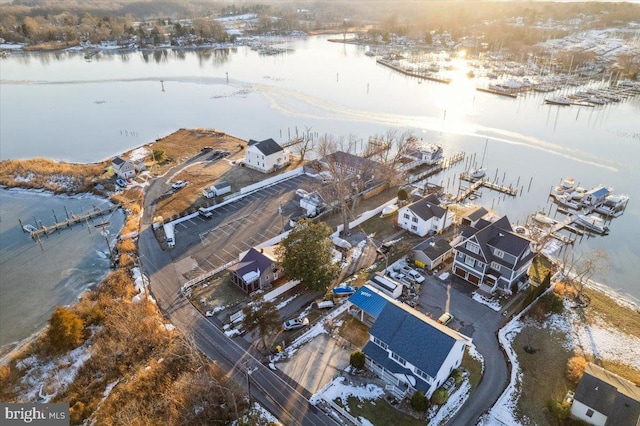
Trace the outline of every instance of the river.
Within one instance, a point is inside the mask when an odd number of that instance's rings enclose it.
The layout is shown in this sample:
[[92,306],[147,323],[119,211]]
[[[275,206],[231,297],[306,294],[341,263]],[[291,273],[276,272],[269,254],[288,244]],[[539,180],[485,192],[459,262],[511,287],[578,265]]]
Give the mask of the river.
[[[616,104],[592,108],[543,105],[544,95],[528,95],[514,99],[478,92],[474,88],[486,82],[467,79],[464,60],[452,60],[459,67],[450,85],[415,80],[375,63],[375,59],[365,55],[365,46],[326,42],[326,35],[286,41],[287,53],[267,57],[246,47],[224,50],[101,53],[88,62],[80,53],[14,53],[0,60],[0,121],[1,159],[40,157],[77,162],[96,162],[160,138],[180,128],[202,127],[215,128],[245,139],[273,138],[281,142],[306,131],[363,139],[392,129],[409,130],[426,141],[442,144],[447,155],[461,150],[480,159],[488,139],[485,163],[489,175],[524,188],[522,196],[512,200],[485,190],[479,202],[509,216],[513,222],[523,223],[530,212],[549,209],[547,196],[551,187],[569,175],[587,189],[602,183],[632,197],[625,214],[611,223],[609,236],[585,239],[578,246],[578,250],[603,248],[610,254],[612,269],[596,278],[631,299],[640,300],[637,269],[640,259],[640,203],[640,160],[640,97]],[[461,166],[433,179],[453,190]],[[2,262],[9,272],[23,263]]]

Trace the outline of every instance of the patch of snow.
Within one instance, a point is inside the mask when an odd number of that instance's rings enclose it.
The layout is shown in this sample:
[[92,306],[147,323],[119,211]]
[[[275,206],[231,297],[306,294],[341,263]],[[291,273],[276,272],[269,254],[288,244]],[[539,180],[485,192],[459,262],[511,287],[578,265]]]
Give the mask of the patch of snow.
[[171,331],[175,329],[175,327],[174,325],[169,323],[164,323],[166,324],[162,324],[163,329],[167,331]]
[[28,172],[26,176],[23,176],[19,175],[15,176],[14,180],[18,182],[29,182],[33,179],[34,175],[32,172]]
[[471,344],[467,346],[467,351],[470,356],[474,359],[480,361],[482,364],[482,372],[484,372],[484,358],[477,350],[475,344],[471,343]]
[[443,281],[446,281],[448,278],[450,274],[449,272],[444,272],[438,276],[439,279]]
[[150,153],[148,149],[144,147],[139,147],[131,152],[129,155],[129,160],[133,162],[143,161],[145,157]]
[[348,397],[352,396],[361,400],[370,399],[376,399],[384,396],[384,389],[374,384],[368,384],[364,386],[358,386],[348,383],[347,385],[345,377],[338,377],[319,393],[312,396],[312,398],[322,397],[326,400],[333,401],[337,399],[340,399],[343,406],[345,406],[348,412]]
[[351,261],[353,262],[357,260],[362,254],[365,246],[366,246],[368,242],[365,238],[365,240],[363,240],[356,246],[351,254]]
[[[78,370],[91,356],[90,349],[90,342],[88,339],[83,345],[59,357],[54,358],[43,364],[34,356],[27,358],[17,364],[18,368],[24,371],[20,384],[25,387],[23,392],[18,392],[17,400],[25,402],[37,402],[47,403],[59,393],[63,392],[67,387],[74,380]],[[45,394],[45,390],[50,393]]]
[[108,384],[105,389],[103,393],[103,397],[102,401],[106,400],[106,399],[109,395],[111,391],[120,381],[120,379],[118,379]]
[[479,303],[489,307],[491,309],[497,312],[500,311],[501,307],[500,303],[496,300],[491,300],[476,292],[473,292],[472,297],[473,300]]
[[283,308],[300,295],[297,294],[281,302],[276,305],[276,309],[280,310]]
[[357,418],[358,419],[361,425],[364,426],[375,426],[370,421],[365,418],[361,416]]
[[463,405],[469,396],[471,388],[469,381],[465,379],[460,386],[454,393],[450,395],[446,403],[440,408],[435,416],[429,420],[429,424],[440,425],[438,424],[443,424],[449,419],[454,416]]

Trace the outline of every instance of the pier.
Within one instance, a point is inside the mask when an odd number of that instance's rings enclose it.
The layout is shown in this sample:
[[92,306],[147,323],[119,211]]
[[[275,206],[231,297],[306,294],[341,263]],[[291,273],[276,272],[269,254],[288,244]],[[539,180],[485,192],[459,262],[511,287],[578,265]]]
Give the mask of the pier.
[[282,144],[281,145],[282,148],[287,148],[298,144],[303,142],[304,141],[304,137],[297,137],[299,138],[292,139]]
[[465,152],[460,152],[439,161],[435,164],[417,174],[412,174],[408,175],[407,179],[407,183],[411,184],[421,180],[425,179],[441,172],[462,161],[465,156]]
[[477,87],[476,90],[479,91],[508,97],[513,98],[517,98],[517,94],[506,91],[480,87]]
[[456,202],[460,202],[468,197],[473,193],[482,187],[484,187],[510,196],[514,197],[518,194],[518,190],[510,185],[508,186],[499,184],[491,181],[485,178],[483,179],[475,179],[470,176],[467,172],[464,172],[459,175],[461,181],[471,182],[473,184],[467,188],[460,194],[456,198]]
[[451,83],[451,79],[441,78],[435,77],[425,73],[421,73],[407,70],[399,66],[395,65],[388,61],[381,59],[377,59],[376,62],[382,65],[392,69],[405,75],[418,78],[437,82],[447,84]]
[[54,224],[46,226],[40,222],[40,226],[27,225],[23,225],[22,220],[19,220],[24,232],[29,234],[34,240],[39,240],[40,236],[45,236],[57,231],[68,228],[70,228],[75,225],[88,223],[88,221],[101,216],[112,213],[120,207],[119,205],[115,205],[105,208],[93,207],[89,212],[78,215],[73,214],[69,215],[67,213],[67,219],[62,221],[56,221]]
[[370,137],[368,143],[367,149],[363,153],[361,156],[365,158],[369,158],[389,150],[390,148],[390,143],[376,138]]

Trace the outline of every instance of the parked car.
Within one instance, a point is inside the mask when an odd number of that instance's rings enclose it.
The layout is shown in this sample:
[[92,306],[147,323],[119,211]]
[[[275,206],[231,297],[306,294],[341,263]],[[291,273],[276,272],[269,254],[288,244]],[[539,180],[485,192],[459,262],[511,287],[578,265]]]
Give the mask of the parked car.
[[438,318],[437,322],[441,324],[446,326],[447,325],[454,319],[453,315],[447,312],[446,312]]
[[326,309],[333,308],[335,305],[333,301],[329,300],[324,300],[322,301],[317,301],[316,304],[319,309]]
[[188,181],[180,180],[175,182],[171,185],[174,190],[177,190],[183,188],[188,185],[189,182]]
[[378,253],[384,256],[385,255],[391,250],[391,245],[387,243],[383,243],[377,250]]
[[121,179],[117,179],[116,182],[117,185],[124,188],[124,187],[128,186],[127,185],[125,181],[126,180]]
[[302,328],[309,325],[309,321],[306,317],[304,318],[297,318],[288,320],[283,323],[283,329],[288,331],[290,330],[294,330]]
[[420,274],[420,273],[413,269],[410,269],[408,273],[408,276],[414,281],[419,284],[425,281],[425,277]]
[[305,190],[300,188],[296,190],[296,195],[302,198],[303,198],[309,195],[309,193]]
[[347,296],[352,294],[356,291],[355,287],[346,285],[340,285],[332,289],[332,293],[337,296]]

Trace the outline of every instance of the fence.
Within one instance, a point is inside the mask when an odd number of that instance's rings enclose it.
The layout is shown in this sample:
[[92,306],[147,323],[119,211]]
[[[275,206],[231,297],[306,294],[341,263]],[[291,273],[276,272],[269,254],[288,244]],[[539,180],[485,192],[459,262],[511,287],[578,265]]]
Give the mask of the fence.
[[258,189],[260,189],[293,177],[303,174],[303,168],[300,167],[290,171],[270,178],[245,187],[241,188],[240,192],[243,196]]

